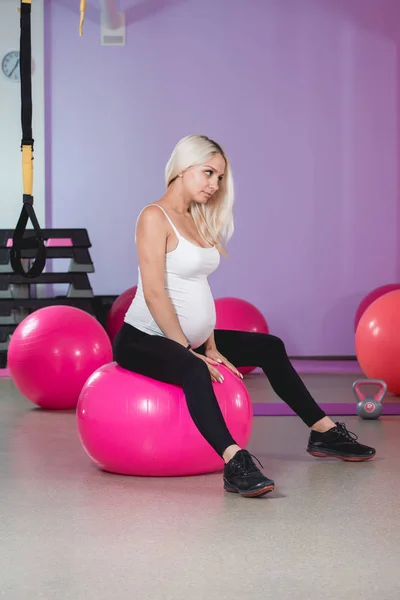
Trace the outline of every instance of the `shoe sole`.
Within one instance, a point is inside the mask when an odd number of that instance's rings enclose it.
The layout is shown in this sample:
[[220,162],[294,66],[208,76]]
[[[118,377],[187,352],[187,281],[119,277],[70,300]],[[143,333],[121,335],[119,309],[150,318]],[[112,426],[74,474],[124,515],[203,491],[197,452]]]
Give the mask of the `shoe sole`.
[[315,457],[322,458],[335,458],[340,459],[344,461],[351,462],[360,462],[368,460],[374,458],[375,454],[368,456],[360,456],[342,455],[333,453],[317,451],[307,450],[309,454]]
[[274,485],[267,485],[263,487],[256,490],[244,492],[241,491],[236,487],[229,484],[225,484],[224,489],[228,492],[233,493],[237,493],[244,497],[250,498],[255,497],[259,497],[271,492],[274,491],[275,487]]

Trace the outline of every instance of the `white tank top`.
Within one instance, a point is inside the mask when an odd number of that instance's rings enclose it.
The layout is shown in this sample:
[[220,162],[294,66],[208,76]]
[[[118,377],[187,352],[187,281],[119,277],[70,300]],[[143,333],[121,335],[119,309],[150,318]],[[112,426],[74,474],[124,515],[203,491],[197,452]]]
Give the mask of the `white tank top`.
[[[166,253],[165,264],[165,288],[174,307],[182,330],[188,341],[194,348],[198,347],[206,341],[215,328],[216,316],[214,301],[207,278],[218,266],[220,261],[220,254],[215,246],[207,248],[199,247],[181,236],[164,209],[160,205],[154,204],[163,211],[178,239],[178,245],[173,251]],[[149,311],[144,298],[140,268],[138,268],[138,282],[136,294],[125,315],[125,322],[148,334],[165,336]]]

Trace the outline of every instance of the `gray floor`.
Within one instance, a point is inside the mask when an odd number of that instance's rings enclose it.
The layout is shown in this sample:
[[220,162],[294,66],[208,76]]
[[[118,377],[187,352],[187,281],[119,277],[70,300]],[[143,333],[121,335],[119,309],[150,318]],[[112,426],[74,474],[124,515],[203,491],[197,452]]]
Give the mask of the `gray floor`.
[[[379,455],[372,462],[357,464],[311,458],[304,450],[309,432],[297,417],[256,417],[249,449],[263,462],[266,474],[276,479],[277,491],[261,499],[245,499],[222,492],[221,474],[181,479],[139,479],[100,473],[87,458],[77,438],[74,413],[44,413],[19,396],[10,380],[0,379],[0,593],[6,600],[165,600],[264,599],[290,600],[360,599],[400,600],[400,418],[387,416],[377,421],[360,421],[356,416],[343,419],[361,440],[376,446]],[[354,376],[304,376],[318,400],[332,401],[333,396],[352,401],[349,385]],[[247,382],[255,401],[274,399],[263,375],[253,375]]]

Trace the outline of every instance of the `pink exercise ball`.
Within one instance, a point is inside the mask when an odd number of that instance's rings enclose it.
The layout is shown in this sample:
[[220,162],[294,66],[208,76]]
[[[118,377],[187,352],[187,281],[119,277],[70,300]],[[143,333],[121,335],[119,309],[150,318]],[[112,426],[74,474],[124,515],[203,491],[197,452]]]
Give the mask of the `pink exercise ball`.
[[24,319],[14,331],[9,344],[7,358],[11,376],[18,390],[31,402],[45,409],[64,410],[75,408],[82,388],[89,376],[100,367],[112,360],[112,347],[107,333],[98,321],[88,313],[75,307],[60,305],[54,305],[37,310]]
[[359,322],[355,337],[356,353],[360,366],[367,377],[372,379],[376,378],[384,380],[387,384],[389,392],[400,396],[400,290],[395,290],[387,293],[376,300],[366,309]]
[[366,295],[360,303],[357,309],[354,321],[354,330],[356,331],[359,322],[363,314],[368,307],[377,299],[383,295],[389,292],[400,289],[400,284],[395,283],[391,284],[386,284],[378,287],[374,289]]
[[[77,422],[79,435],[84,449],[93,462],[102,470],[118,474],[138,476],[185,476],[211,472],[222,469],[224,462],[198,431],[189,413],[183,391],[181,387],[161,382],[126,370],[113,362],[98,369],[87,381],[81,392],[77,408]],[[223,367],[218,367],[224,375],[224,383],[213,383],[215,393],[231,434],[239,445],[246,446],[250,437],[252,425],[252,404],[246,388],[241,380]]]
[[113,303],[109,311],[107,318],[107,323],[106,328],[111,341],[112,342],[123,325],[125,314],[136,294],[137,286],[133,286],[122,293]]
[[[225,330],[235,330],[268,334],[269,328],[266,320],[262,313],[251,303],[242,299],[231,297],[225,297],[215,300],[216,314],[217,318],[215,328]],[[253,371],[257,367],[249,366],[238,367],[238,370],[244,375]]]

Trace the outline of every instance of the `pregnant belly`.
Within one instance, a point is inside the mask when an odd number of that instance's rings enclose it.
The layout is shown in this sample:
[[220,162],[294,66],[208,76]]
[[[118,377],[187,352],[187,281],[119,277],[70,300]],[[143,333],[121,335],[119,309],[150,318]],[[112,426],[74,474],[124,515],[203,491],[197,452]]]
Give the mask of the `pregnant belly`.
[[205,342],[214,330],[216,321],[216,316],[214,300],[209,286],[207,281],[203,282],[193,282],[193,285],[188,285],[184,291],[177,292],[172,289],[169,291],[170,297],[175,309],[183,332],[193,348],[200,346]]

